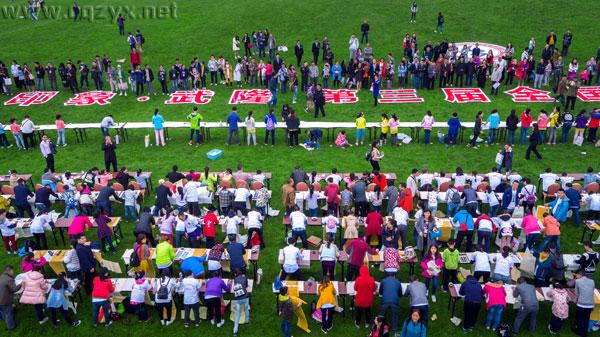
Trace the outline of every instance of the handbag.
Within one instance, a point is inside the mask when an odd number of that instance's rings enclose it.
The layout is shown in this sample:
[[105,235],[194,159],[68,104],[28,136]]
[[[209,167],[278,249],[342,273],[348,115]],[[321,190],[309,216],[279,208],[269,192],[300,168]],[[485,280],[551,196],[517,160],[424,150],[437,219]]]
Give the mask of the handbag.
[[504,157],[505,156],[501,153],[498,153],[496,156],[495,160],[496,164],[501,165],[503,161]]
[[573,143],[578,146],[582,146],[584,140],[583,136],[577,136],[574,140],[574,142]]
[[4,80],[4,85],[8,86],[12,85],[12,80],[8,77],[7,76]]

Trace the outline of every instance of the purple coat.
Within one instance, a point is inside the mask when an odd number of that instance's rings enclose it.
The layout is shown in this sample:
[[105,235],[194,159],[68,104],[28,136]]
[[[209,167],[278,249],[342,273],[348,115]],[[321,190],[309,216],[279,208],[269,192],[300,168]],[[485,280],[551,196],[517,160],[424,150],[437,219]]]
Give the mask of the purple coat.
[[588,119],[586,115],[585,114],[581,114],[577,116],[575,122],[575,127],[581,129],[585,128],[587,124]]
[[223,289],[224,290],[229,293],[230,289],[230,288],[221,278],[217,277],[212,277],[207,281],[205,291],[205,297],[208,296],[212,296],[216,297],[221,298]]
[[108,225],[109,221],[110,223],[110,218],[104,215],[102,215],[95,219],[95,221],[97,225],[97,234],[99,239],[102,239],[113,235],[113,233],[111,229]]

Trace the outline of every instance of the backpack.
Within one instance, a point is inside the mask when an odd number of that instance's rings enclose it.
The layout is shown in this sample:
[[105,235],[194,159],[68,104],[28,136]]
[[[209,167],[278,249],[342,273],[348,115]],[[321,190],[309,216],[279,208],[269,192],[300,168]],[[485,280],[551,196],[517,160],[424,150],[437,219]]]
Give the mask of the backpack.
[[535,194],[534,194],[532,189],[531,191],[524,189],[527,191],[526,202],[529,205],[534,205],[537,199]]
[[451,190],[453,193],[450,199],[452,203],[459,204],[461,200],[461,198],[460,193],[456,190]]
[[130,256],[130,261],[129,265],[132,267],[139,267],[141,263],[138,253],[139,246],[138,249],[134,249]]
[[169,286],[170,279],[167,279],[167,282],[168,283],[164,284],[161,282],[158,290],[156,294],[156,298],[161,300],[165,300],[168,299],[169,291],[168,284]]
[[274,129],[274,123],[272,119],[272,118],[268,117],[270,118],[267,118],[266,127],[269,131],[270,130]]
[[552,265],[554,269],[559,270],[561,271],[565,269],[565,267],[562,254],[560,253],[555,253],[557,254],[553,254],[553,256]]
[[506,323],[502,323],[504,324],[500,324],[497,330],[498,336],[503,337],[512,337],[512,329],[510,325]]
[[365,153],[365,160],[367,161],[371,161],[372,157],[372,153],[373,152],[369,151]]
[[335,229],[337,225],[336,223],[336,219],[335,218],[330,216],[331,217],[328,217],[326,225],[327,227],[327,229]]

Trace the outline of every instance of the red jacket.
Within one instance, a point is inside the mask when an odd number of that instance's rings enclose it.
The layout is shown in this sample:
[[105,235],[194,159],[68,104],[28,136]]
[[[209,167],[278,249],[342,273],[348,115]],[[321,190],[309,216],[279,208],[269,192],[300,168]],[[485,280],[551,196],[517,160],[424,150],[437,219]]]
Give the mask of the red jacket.
[[216,231],[215,226],[220,223],[217,217],[214,212],[208,212],[205,216],[203,222],[204,226],[203,227],[203,233],[205,237],[216,237]]
[[367,225],[365,234],[366,236],[373,235],[381,235],[382,233],[382,226],[384,222],[384,220],[380,213],[376,212],[377,211],[372,211],[367,215],[366,219],[366,223]]
[[[402,208],[408,213],[409,213],[414,209],[413,202],[413,197],[412,192],[409,188],[405,188],[405,189],[401,191],[401,195],[397,200],[398,206]],[[402,194],[404,194],[403,198]]]
[[533,117],[530,113],[530,115],[525,114],[525,112],[522,112],[521,117],[521,126],[524,127],[530,127],[532,123]]
[[386,178],[384,174],[380,174],[375,176],[373,182],[381,187],[381,191],[384,191],[387,186],[387,182]]
[[355,281],[354,285],[354,289],[356,293],[356,306],[363,308],[369,308],[373,306],[374,293],[376,290],[376,284],[373,277],[369,274],[369,270],[368,266],[364,265],[360,269],[360,275]]
[[371,248],[363,238],[357,238],[352,240],[346,249],[346,251],[350,256],[349,264],[356,266],[362,266],[363,264],[366,253],[368,252],[373,255],[378,253],[377,251]]
[[330,203],[336,203],[336,205],[339,201],[338,194],[340,193],[339,186],[336,184],[330,183],[326,188],[324,192],[324,193],[327,198],[327,202]]
[[138,53],[130,53],[130,63],[135,64],[140,64],[140,54]]
[[108,278],[103,281],[98,276],[94,278],[93,282],[93,286],[92,297],[95,298],[101,298],[108,299],[110,296],[115,290],[115,288],[110,278]]

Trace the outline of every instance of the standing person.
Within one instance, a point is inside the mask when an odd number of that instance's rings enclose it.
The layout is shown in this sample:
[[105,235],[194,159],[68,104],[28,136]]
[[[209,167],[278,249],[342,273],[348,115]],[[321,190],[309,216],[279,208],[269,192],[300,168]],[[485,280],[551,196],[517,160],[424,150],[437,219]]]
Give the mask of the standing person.
[[24,139],[25,147],[26,149],[33,148],[35,147],[34,134],[35,128],[36,128],[34,124],[31,120],[28,115],[26,115],[21,123],[21,131]]
[[90,247],[91,243],[87,241],[85,235],[81,234],[76,237],[76,243],[75,250],[79,263],[81,272],[83,273],[83,278],[84,288],[87,294],[92,294],[92,286],[93,280],[96,275],[95,271],[95,267],[96,261],[93,253]]
[[249,147],[251,144],[251,139],[253,142],[254,146],[256,146],[257,145],[256,140],[256,129],[255,120],[253,116],[253,112],[249,111],[248,115],[245,119],[244,122],[246,126],[247,134],[247,143]]
[[530,108],[526,108],[524,112],[521,115],[521,127],[519,139],[519,144],[521,145],[525,145],[527,141],[529,130],[531,126],[533,120],[533,116],[531,114],[531,110]]
[[[570,80],[567,85],[567,94],[565,106],[565,110],[572,111],[574,111],[574,108],[577,97],[578,90],[581,85],[580,81],[576,79],[572,80]],[[570,109],[569,107],[570,104]]]
[[2,318],[5,322],[8,331],[15,330],[14,311],[13,306],[14,298],[14,294],[21,289],[22,284],[17,286],[15,282],[14,275],[14,270],[12,266],[9,265],[5,267],[2,275],[0,275],[0,314]]
[[428,110],[423,118],[421,122],[421,126],[424,128],[424,143],[427,144],[434,144],[430,141],[430,137],[433,126],[435,122],[435,120],[430,110]]
[[16,224],[12,224],[6,217],[6,210],[2,209],[0,211],[0,232],[7,254],[11,254],[12,253],[17,254],[18,248],[16,242]]
[[[359,41],[355,34],[352,34],[348,43],[349,47],[349,56],[348,60],[352,59],[354,58],[359,46]],[[363,35],[361,38],[364,38],[364,32]]]
[[301,43],[298,39],[294,49],[294,50],[297,61],[297,66],[300,67],[300,64],[302,60],[302,57],[304,53],[303,45]]
[[45,295],[48,289],[48,283],[41,272],[42,268],[41,266],[34,266],[32,271],[26,273],[24,278],[21,283],[23,291],[19,302],[22,304],[29,304],[34,305],[37,315],[39,324],[41,325],[48,321],[48,317],[44,317],[43,306],[47,300]]
[[416,23],[416,17],[418,9],[416,1],[413,1],[412,5],[411,6],[411,17],[410,22],[412,23]]
[[176,285],[176,280],[170,278],[171,275],[168,269],[163,269],[160,278],[155,278],[152,286],[152,290],[155,294],[154,300],[158,315],[162,325],[169,325],[175,321],[172,318],[172,313],[173,295]]
[[365,316],[365,328],[368,328],[371,320],[371,308],[373,305],[374,294],[377,288],[374,278],[369,273],[369,267],[365,265],[360,267],[359,275],[354,282],[354,289],[356,293],[356,299],[355,304],[356,308],[355,325],[356,329],[360,328],[361,320],[364,313]]
[[298,136],[300,128],[300,121],[296,115],[295,111],[291,111],[291,112],[286,121],[286,124],[289,137],[289,144],[287,144],[291,147],[298,146]]
[[478,111],[476,115],[476,118],[473,130],[473,134],[469,144],[468,143],[467,147],[479,148],[476,142],[481,132],[482,127],[482,123],[483,111]]
[[439,30],[439,33],[442,34],[443,32],[444,17],[441,11],[440,13],[439,11],[437,19],[437,25],[435,30],[434,28],[434,33],[437,33],[437,30]]
[[550,293],[550,297],[553,303],[552,306],[552,311],[549,326],[548,324],[548,329],[551,334],[555,334],[559,333],[565,321],[568,317],[569,311],[569,294],[562,284],[560,282],[556,282],[553,286]]
[[237,107],[233,107],[232,111],[227,118],[226,122],[228,126],[228,137],[226,141],[226,145],[229,145],[231,141],[233,135],[235,138],[235,143],[240,146],[240,142],[238,133],[239,129],[237,124],[243,122],[237,113]]
[[426,320],[424,320],[421,312],[417,309],[413,309],[411,312],[411,316],[404,321],[401,333],[401,337],[424,337],[427,335],[426,332],[427,327],[426,324]]
[[442,289],[444,291],[448,291],[448,287],[449,283],[458,283],[458,277],[457,279],[458,272],[459,256],[459,252],[456,248],[454,239],[450,239],[448,242],[448,248],[443,251],[442,256],[443,266]]
[[318,290],[318,294],[319,298],[317,302],[316,306],[321,312],[321,329],[324,334],[327,334],[332,328],[334,309],[337,305],[336,297],[337,293],[333,284],[330,280],[328,276],[324,276],[322,281],[319,285]]
[[72,8],[73,15],[74,19],[74,21],[76,21],[81,19],[80,14],[80,8],[77,3],[78,2],[74,2]]
[[375,141],[372,142],[370,151],[367,156],[367,158],[369,161],[372,167],[373,171],[380,171],[380,167],[379,163],[384,156],[384,153],[379,151],[378,146],[379,148],[379,142],[375,140]]
[[291,298],[288,294],[288,288],[284,285],[279,291],[277,298],[277,302],[279,310],[277,315],[281,317],[281,324],[280,324],[284,337],[290,337],[290,329],[295,310],[301,308],[301,303],[296,307],[292,302]]
[[241,316],[242,306],[244,307],[245,323],[249,323],[250,319],[249,306],[249,299],[250,295],[247,290],[248,286],[248,280],[246,276],[240,269],[234,270],[235,277],[233,283],[232,291],[234,295],[234,299],[232,302],[232,311],[235,310],[235,315],[233,333],[234,337],[238,336],[238,331],[239,323]]
[[60,311],[66,322],[72,327],[76,327],[81,324],[81,320],[73,321],[68,312],[68,300],[65,294],[66,291],[73,292],[73,288],[67,279],[65,273],[59,273],[55,281],[51,287],[46,304],[48,309],[50,310],[51,318],[54,327],[58,327],[59,322],[56,318],[56,310]]
[[477,279],[473,276],[469,275],[464,283],[462,283],[459,290],[459,294],[464,297],[464,319],[462,328],[463,332],[467,333],[472,331],[477,320],[483,299],[483,290]]
[[436,293],[438,282],[439,274],[443,266],[442,258],[440,254],[436,245],[431,245],[424,256],[421,262],[422,274],[425,278],[425,285],[428,290],[431,283],[431,299],[433,303],[436,303]]
[[149,281],[146,279],[144,271],[135,272],[134,281],[130,297],[130,303],[135,309],[136,314],[139,322],[147,322],[150,320],[150,316],[148,314],[146,305],[145,298],[148,293],[148,291],[152,291],[152,287]]
[[363,232],[359,232],[358,238],[352,240],[348,245],[345,250],[348,255],[349,253],[348,268],[346,276],[346,281],[353,281],[359,272],[360,268],[363,264],[364,259],[367,253],[371,255],[379,254],[377,250],[371,248],[365,240],[365,236]]
[[447,125],[448,123],[448,134],[446,143],[446,147],[452,144],[455,145],[457,144],[457,138],[459,130],[461,126],[460,120],[459,120],[457,112],[453,112],[452,117],[448,120]]
[[42,140],[39,145],[42,154],[45,159],[46,163],[46,169],[50,170],[55,171],[54,155],[56,152],[56,148],[55,144],[51,141],[47,135],[43,135],[45,136],[42,136]]
[[594,307],[594,293],[595,289],[594,280],[587,277],[581,269],[574,273],[575,293],[577,298],[575,302],[576,303],[575,324],[572,330],[574,333],[581,337],[588,337],[590,315]]
[[[361,25],[361,43],[369,43],[368,32],[369,34],[370,27],[369,23],[367,21],[365,19]],[[350,59],[352,58],[351,56]]]
[[196,326],[199,326],[200,322],[199,311],[199,301],[198,294],[201,289],[201,285],[196,279],[191,270],[186,270],[183,275],[184,277],[180,276],[176,284],[178,292],[183,292],[183,304],[185,312],[184,317],[184,327],[189,327],[190,321],[190,311],[193,311]]
[[125,30],[124,26],[125,18],[121,15],[123,14],[119,14],[116,20],[117,26],[118,24],[119,34],[120,36],[124,36],[125,34]]
[[406,289],[405,295],[410,298],[409,305],[410,310],[419,310],[424,318],[427,319],[429,311],[428,304],[429,306],[429,302],[427,298],[427,287],[424,283],[420,282],[416,275],[409,275],[409,283]]
[[398,327],[398,314],[399,300],[402,295],[402,287],[400,282],[396,279],[395,275],[390,273],[381,281],[379,288],[379,294],[381,297],[381,305],[379,313],[380,316],[385,316],[389,308],[391,312],[392,318],[392,330],[397,333],[399,332]]
[[93,290],[91,295],[93,308],[93,317],[92,322],[94,327],[97,327],[98,321],[99,311],[101,307],[103,308],[105,323],[105,327],[108,327],[113,324],[109,314],[109,301],[111,294],[115,291],[115,287],[109,277],[108,269],[103,267],[99,271],[98,276],[95,277],[93,281]]
[[315,92],[313,98],[315,108],[314,117],[315,118],[319,117],[318,116],[319,110],[321,113],[322,117],[325,117],[325,112],[324,108],[325,102],[325,96],[322,88],[320,84],[316,84]]
[[199,147],[201,144],[201,121],[203,120],[203,116],[198,112],[198,108],[194,107],[192,112],[187,117],[190,123],[190,135],[188,145],[192,146],[194,134],[195,134],[196,147]]
[[16,147],[20,150],[25,150],[27,149],[27,145],[24,141],[22,130],[21,126],[17,123],[15,118],[11,118],[10,121],[10,129],[13,136],[15,140]]
[[208,312],[207,319],[214,325],[215,323],[218,328],[223,326],[226,322],[222,319],[221,312],[221,299],[223,291],[228,292],[230,291],[230,286],[225,283],[222,278],[219,271],[213,273],[211,278],[207,280],[205,289],[204,300],[208,308]]
[[116,151],[117,147],[113,142],[112,137],[106,135],[104,141],[102,144],[101,148],[104,153],[104,159],[106,171],[110,173],[110,167],[112,164],[113,172],[117,172],[118,170]]
[[512,109],[510,114],[509,115],[506,120],[507,138],[507,143],[512,146],[515,142],[515,134],[516,130],[518,127],[519,119],[516,115],[516,110]]
[[503,312],[506,307],[506,292],[504,284],[501,280],[497,280],[497,281],[493,283],[491,282],[486,284],[483,288],[483,292],[486,297],[487,301],[486,305],[488,312],[486,318],[486,322],[485,324],[488,331],[491,327],[494,331],[499,327]]
[[109,136],[109,128],[116,125],[113,119],[113,116],[109,114],[102,119],[100,125],[101,131],[103,136]]
[[381,83],[381,81],[377,75],[375,75],[373,79],[372,86],[372,92],[374,100],[374,107],[376,107],[378,103],[379,92]]
[[65,123],[62,119],[62,115],[61,114],[57,114],[55,118],[55,125],[57,129],[57,139],[56,146],[60,145],[62,140],[62,142],[63,146],[67,146],[67,144],[65,138]]
[[264,146],[268,145],[268,143],[269,133],[271,136],[271,145],[274,146],[275,140],[275,130],[277,122],[277,120],[273,112],[273,109],[270,109],[264,120],[265,126],[265,137]]
[[367,122],[364,116],[364,114],[365,113],[359,112],[356,119],[356,141],[355,146],[363,145],[365,136]]
[[539,132],[537,123],[533,123],[533,130],[529,138],[529,146],[526,151],[526,155],[525,158],[526,160],[530,160],[530,155],[532,151],[540,161],[542,157],[538,151],[537,148],[540,142],[540,132]]
[[155,109],[154,114],[152,118],[152,123],[154,127],[156,146],[158,146],[162,144],[162,146],[166,146],[165,140],[163,123],[164,125],[164,118],[160,114],[159,109]]
[[485,123],[489,128],[487,143],[487,145],[492,145],[492,143],[496,143],[497,146],[497,140],[498,132],[500,125],[500,117],[497,110],[493,109],[487,119]]
[[517,285],[513,291],[513,297],[520,297],[521,305],[520,309],[519,309],[513,325],[513,332],[516,336],[519,332],[521,325],[526,318],[529,317],[529,332],[535,331],[536,327],[536,320],[539,309],[539,303],[536,294],[536,288],[532,285],[526,282],[525,278],[521,277],[517,280]]

